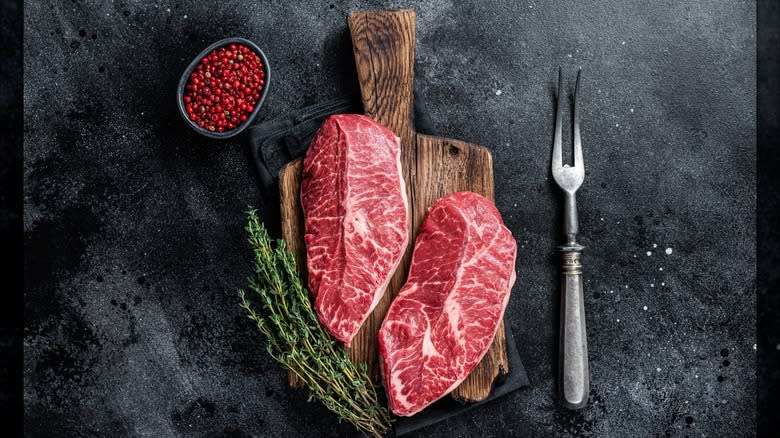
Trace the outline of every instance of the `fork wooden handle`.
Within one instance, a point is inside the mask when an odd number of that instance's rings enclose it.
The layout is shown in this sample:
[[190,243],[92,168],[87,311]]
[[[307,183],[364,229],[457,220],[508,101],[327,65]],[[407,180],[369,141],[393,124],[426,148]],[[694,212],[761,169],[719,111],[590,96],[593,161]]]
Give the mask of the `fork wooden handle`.
[[589,393],[589,374],[586,329],[582,275],[581,254],[583,247],[575,243],[570,243],[560,248],[563,257],[562,274],[561,329],[560,336],[559,369],[560,401],[566,407],[572,409],[580,409],[587,405]]

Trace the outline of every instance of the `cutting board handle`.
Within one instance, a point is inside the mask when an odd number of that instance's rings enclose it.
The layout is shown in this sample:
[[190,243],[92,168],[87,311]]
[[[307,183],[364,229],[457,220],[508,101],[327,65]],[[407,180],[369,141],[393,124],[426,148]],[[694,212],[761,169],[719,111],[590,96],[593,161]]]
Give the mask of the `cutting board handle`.
[[408,8],[400,10],[378,10],[354,12],[349,14],[348,19],[364,109],[366,113],[395,132],[400,138],[410,140],[414,137],[413,104],[413,88],[416,34],[416,13]]

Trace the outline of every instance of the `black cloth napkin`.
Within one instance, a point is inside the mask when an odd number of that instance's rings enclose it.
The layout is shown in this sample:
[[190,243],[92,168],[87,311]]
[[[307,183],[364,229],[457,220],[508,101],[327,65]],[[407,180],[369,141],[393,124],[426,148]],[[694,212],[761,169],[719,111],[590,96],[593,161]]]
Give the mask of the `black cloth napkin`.
[[[263,199],[262,216],[269,230],[273,235],[280,236],[280,222],[278,184],[278,172],[289,162],[303,157],[315,133],[326,117],[332,114],[349,113],[363,113],[359,96],[346,96],[305,107],[285,116],[256,124],[248,129],[251,156],[257,168]],[[449,397],[436,402],[421,412],[411,417],[398,418],[395,424],[395,435],[400,436],[460,414],[473,408],[529,385],[527,375],[520,358],[510,326],[506,322],[505,327],[508,359],[510,368],[509,373],[497,382],[492,393],[486,400],[476,403],[462,404]],[[415,117],[415,128],[417,132],[432,135],[437,135],[421,99],[416,91],[414,97]]]

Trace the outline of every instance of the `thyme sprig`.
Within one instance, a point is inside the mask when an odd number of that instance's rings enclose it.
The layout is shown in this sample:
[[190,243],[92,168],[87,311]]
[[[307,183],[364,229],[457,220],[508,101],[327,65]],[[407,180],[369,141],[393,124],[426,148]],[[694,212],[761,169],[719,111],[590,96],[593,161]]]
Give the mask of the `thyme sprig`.
[[313,308],[309,292],[302,284],[293,254],[286,250],[285,242],[280,239],[273,242],[255,210],[249,210],[246,229],[249,243],[253,252],[253,265],[254,275],[249,278],[249,289],[258,296],[264,310],[263,315],[256,311],[243,289],[238,290],[240,305],[266,338],[266,351],[286,368],[296,373],[306,384],[310,391],[309,400],[319,400],[342,420],[352,424],[359,430],[372,436],[382,436],[388,429],[391,421],[388,410],[380,404],[378,397],[369,377],[365,363],[356,366],[349,358],[345,349],[328,334],[319,322]]

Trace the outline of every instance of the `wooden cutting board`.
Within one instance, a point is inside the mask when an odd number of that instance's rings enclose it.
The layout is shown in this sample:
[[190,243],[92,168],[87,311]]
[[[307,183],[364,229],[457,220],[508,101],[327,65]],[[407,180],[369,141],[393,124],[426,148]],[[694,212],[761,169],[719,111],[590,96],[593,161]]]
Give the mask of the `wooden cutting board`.
[[[380,382],[377,341],[376,335],[391,302],[405,281],[411,257],[415,237],[429,206],[436,200],[450,193],[461,191],[474,191],[494,201],[492,157],[489,151],[483,147],[457,140],[414,133],[413,112],[413,87],[416,33],[416,16],[413,10],[351,12],[348,19],[365,113],[395,132],[401,139],[403,169],[410,205],[412,227],[407,251],[384,296],[352,342],[349,353],[354,362],[366,362],[374,382]],[[279,176],[283,235],[289,247],[296,255],[299,268],[306,279],[306,271],[303,216],[300,204],[300,185],[302,174],[302,160],[297,160],[282,169]],[[471,374],[451,395],[457,399],[465,401],[478,401],[487,398],[497,377],[510,371],[506,352],[504,325],[502,320],[492,345],[484,358]],[[289,378],[291,386],[302,386],[302,381],[292,373]]]

